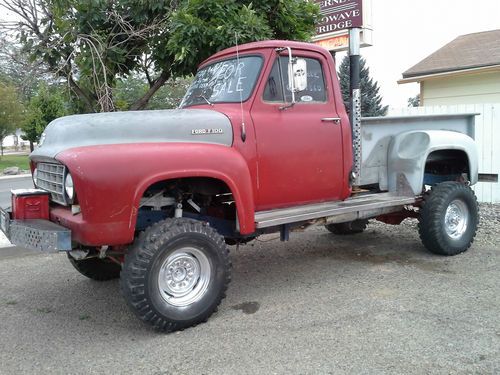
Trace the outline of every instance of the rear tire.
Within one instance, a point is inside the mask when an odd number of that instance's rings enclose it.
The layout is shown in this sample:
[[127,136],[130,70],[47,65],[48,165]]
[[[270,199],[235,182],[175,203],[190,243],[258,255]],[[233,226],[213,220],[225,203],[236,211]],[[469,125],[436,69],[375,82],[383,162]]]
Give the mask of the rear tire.
[[121,269],[120,265],[107,258],[102,259],[98,258],[93,258],[77,260],[75,259],[68,253],[68,257],[70,262],[76,270],[77,270],[83,275],[91,279],[98,281],[105,281],[114,279],[119,278]]
[[338,235],[348,235],[361,233],[367,228],[368,220],[359,219],[361,220],[357,220],[349,222],[334,224],[329,224],[325,225],[326,229],[332,233]]
[[128,304],[140,319],[161,331],[170,332],[183,329],[204,322],[213,314],[224,297],[230,280],[231,265],[227,248],[222,237],[206,223],[189,219],[180,218],[163,220],[145,230],[136,241],[130,251],[126,256],[121,275],[121,289]]
[[434,186],[429,193],[424,195],[423,207],[421,207],[419,221],[419,232],[421,240],[425,247],[431,252],[436,254],[450,256],[459,254],[467,250],[473,242],[476,233],[479,220],[477,200],[474,193],[470,187],[458,182],[445,182]]

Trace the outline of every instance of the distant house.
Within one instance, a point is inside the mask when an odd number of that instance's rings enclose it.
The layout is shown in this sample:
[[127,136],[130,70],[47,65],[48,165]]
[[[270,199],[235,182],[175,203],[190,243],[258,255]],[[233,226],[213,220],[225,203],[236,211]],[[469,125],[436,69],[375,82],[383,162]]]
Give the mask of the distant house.
[[[500,150],[498,146],[500,142],[500,30],[493,30],[460,36],[421,61],[403,73],[403,77],[398,83],[405,83],[416,82],[420,83],[420,107],[395,109],[389,114],[394,115],[412,115],[466,113],[476,113],[474,138],[478,147],[479,159],[479,172],[487,176],[490,181],[500,176]],[[500,203],[500,182],[481,182],[474,186],[477,197],[481,202]]]
[[25,140],[22,138],[23,132],[21,129],[17,129],[15,133],[11,135],[6,136],[3,141],[3,147],[12,147],[16,149],[17,150],[23,150],[27,148],[29,148],[29,142]]
[[460,36],[421,61],[403,73],[403,78],[398,83],[420,82],[420,106],[450,105],[496,103],[500,103],[500,30],[489,31],[470,34]]

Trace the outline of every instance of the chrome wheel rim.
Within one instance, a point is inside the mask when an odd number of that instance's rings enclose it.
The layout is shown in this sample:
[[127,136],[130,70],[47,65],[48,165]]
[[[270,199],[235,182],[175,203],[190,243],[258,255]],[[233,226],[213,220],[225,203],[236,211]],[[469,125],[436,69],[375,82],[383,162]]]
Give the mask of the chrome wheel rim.
[[466,231],[468,226],[469,218],[469,211],[466,205],[463,201],[459,200],[454,200],[448,205],[445,215],[444,222],[445,230],[448,236],[453,239],[457,239],[461,238]]
[[206,255],[201,251],[195,248],[186,247],[177,250],[170,254],[162,264],[158,276],[158,284],[161,295],[164,300],[171,305],[179,307],[189,305],[201,299],[207,291],[211,275],[211,265]]

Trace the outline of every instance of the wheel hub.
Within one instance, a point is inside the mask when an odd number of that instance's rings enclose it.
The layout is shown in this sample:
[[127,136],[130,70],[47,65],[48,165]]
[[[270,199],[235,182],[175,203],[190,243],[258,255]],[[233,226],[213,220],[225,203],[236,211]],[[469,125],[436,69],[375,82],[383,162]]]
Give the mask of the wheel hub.
[[459,239],[466,231],[468,226],[469,218],[469,212],[467,207],[463,201],[459,200],[454,200],[448,206],[445,214],[444,223],[445,229],[448,236],[454,239]]
[[210,262],[203,252],[195,248],[183,248],[175,251],[167,257],[160,269],[158,277],[158,284],[162,297],[170,304],[176,306],[185,306],[197,301],[205,294],[210,280],[211,270]]

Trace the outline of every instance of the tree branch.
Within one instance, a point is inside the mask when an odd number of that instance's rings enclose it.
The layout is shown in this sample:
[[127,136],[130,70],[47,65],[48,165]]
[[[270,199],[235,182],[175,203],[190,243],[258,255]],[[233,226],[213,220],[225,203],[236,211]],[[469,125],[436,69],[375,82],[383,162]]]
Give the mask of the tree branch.
[[71,74],[68,74],[67,79],[70,87],[77,95],[84,102],[85,106],[89,112],[95,112],[91,99],[84,91],[74,80]]
[[171,73],[167,70],[163,70],[160,76],[155,80],[153,84],[143,97],[142,97],[133,104],[131,105],[130,110],[141,110],[145,108],[151,98],[164,84],[170,77]]

